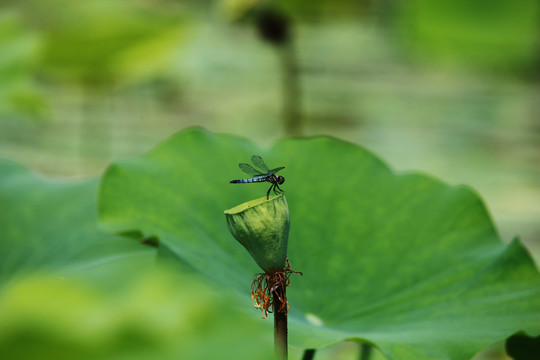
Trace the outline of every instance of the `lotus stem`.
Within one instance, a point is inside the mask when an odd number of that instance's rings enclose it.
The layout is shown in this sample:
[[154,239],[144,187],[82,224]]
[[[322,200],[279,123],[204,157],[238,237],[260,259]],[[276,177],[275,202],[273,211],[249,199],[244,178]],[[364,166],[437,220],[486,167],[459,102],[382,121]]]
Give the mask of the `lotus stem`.
[[314,349],[306,349],[304,352],[302,359],[303,360],[311,360],[313,359],[316,352],[316,350]]
[[[276,355],[276,358],[280,360],[284,360],[288,359],[288,340],[287,317],[287,310],[279,296],[277,292],[273,292],[273,297],[274,321],[274,339]],[[282,292],[285,293],[286,289],[284,286]]]

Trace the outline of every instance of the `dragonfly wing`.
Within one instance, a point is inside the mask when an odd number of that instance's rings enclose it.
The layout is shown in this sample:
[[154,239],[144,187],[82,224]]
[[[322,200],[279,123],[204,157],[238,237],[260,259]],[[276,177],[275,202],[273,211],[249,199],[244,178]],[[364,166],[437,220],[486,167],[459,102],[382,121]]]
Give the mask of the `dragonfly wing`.
[[274,174],[281,170],[285,168],[286,167],[277,167],[279,168],[271,169],[269,172],[273,174]]
[[239,166],[242,171],[248,174],[253,176],[257,176],[264,175],[264,174],[254,168],[250,165],[246,163],[239,163]]
[[253,164],[257,167],[261,169],[264,173],[268,173],[269,172],[269,168],[266,165],[261,157],[256,155],[253,155],[251,158]]

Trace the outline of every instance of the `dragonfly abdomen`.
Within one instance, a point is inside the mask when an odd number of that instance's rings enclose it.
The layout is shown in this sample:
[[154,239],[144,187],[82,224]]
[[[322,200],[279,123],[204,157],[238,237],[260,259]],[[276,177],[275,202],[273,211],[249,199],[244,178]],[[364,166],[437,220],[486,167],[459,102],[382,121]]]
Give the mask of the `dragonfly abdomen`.
[[268,176],[266,175],[262,176],[260,176],[252,178],[247,179],[243,179],[233,180],[229,182],[231,183],[250,183],[259,182],[263,182],[267,181]]

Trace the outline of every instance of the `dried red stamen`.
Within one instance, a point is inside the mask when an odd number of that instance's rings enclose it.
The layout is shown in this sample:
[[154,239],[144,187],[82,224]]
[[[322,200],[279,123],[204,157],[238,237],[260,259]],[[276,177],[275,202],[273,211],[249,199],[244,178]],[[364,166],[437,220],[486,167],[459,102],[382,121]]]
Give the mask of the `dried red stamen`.
[[[290,275],[293,273],[303,275],[302,273],[290,269],[290,264],[287,258],[286,261],[286,265],[283,270],[257,274],[254,279],[251,287],[252,293],[252,299],[254,306],[262,311],[262,318],[266,318],[269,312],[275,312],[273,297],[273,293],[279,298],[281,305],[277,311],[288,314],[289,306],[286,296],[286,287],[290,285]],[[273,310],[269,310],[271,306]]]

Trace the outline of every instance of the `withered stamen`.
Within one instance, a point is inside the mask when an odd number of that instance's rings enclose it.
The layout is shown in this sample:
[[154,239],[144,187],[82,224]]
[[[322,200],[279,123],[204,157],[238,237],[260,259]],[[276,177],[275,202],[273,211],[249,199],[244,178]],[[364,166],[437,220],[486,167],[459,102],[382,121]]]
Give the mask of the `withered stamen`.
[[[251,286],[252,294],[252,300],[255,308],[260,309],[262,313],[262,318],[266,318],[268,313],[275,312],[273,298],[273,294],[275,293],[281,302],[281,307],[276,311],[288,313],[289,305],[286,296],[286,287],[290,285],[290,275],[293,273],[303,275],[302,273],[290,269],[290,264],[287,258],[286,260],[286,265],[283,270],[256,274]],[[273,310],[269,310],[271,306]]]

